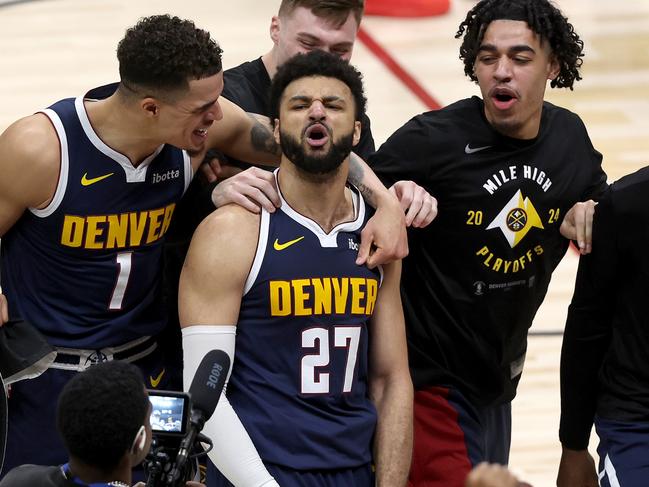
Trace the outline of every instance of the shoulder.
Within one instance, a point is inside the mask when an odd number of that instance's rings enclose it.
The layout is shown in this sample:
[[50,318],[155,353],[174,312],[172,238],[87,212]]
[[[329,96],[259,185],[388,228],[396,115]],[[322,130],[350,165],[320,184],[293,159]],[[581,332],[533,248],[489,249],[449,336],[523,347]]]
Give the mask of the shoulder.
[[623,177],[616,181],[611,185],[609,195],[611,202],[618,210],[625,211],[636,209],[646,214],[646,209],[649,205],[649,166]]
[[547,121],[551,123],[552,131],[558,130],[556,128],[556,124],[562,124],[562,127],[569,128],[576,128],[581,130],[585,130],[585,125],[579,115],[563,107],[558,106],[544,100],[543,107],[543,117],[547,119]]
[[260,215],[251,212],[235,204],[229,204],[215,210],[201,222],[193,236],[192,247],[204,247],[219,252],[233,252],[237,253],[251,246],[251,242],[256,244],[259,229]]
[[59,467],[55,466],[44,466],[27,464],[19,466],[9,471],[0,483],[0,487],[16,487],[28,485],[34,487],[43,487],[67,485]]
[[21,195],[20,199],[25,199],[25,205],[36,207],[42,204],[44,200],[51,196],[58,180],[60,165],[60,146],[54,127],[44,114],[35,114],[19,120],[10,125],[0,137],[0,167],[3,173],[3,180],[9,182],[16,191],[24,192],[21,182],[29,183],[29,191]]
[[0,140],[3,150],[10,150],[14,153],[32,159],[36,163],[50,157],[58,158],[59,148],[58,139],[55,129],[47,116],[41,113],[38,113],[18,120],[9,126],[0,136]]

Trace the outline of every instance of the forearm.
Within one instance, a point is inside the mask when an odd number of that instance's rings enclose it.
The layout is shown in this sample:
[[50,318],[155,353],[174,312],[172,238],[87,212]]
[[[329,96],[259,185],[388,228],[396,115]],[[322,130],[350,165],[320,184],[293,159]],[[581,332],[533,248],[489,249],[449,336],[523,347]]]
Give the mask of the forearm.
[[[227,374],[226,385],[214,413],[204,426],[203,433],[213,441],[213,448],[209,454],[211,460],[223,475],[236,487],[247,487],[278,486],[266,469],[251,439],[241,421],[227,398],[225,389],[231,373],[231,368]],[[235,344],[235,326],[207,325],[195,325],[182,328],[184,368],[183,374],[184,388],[188,390],[198,367],[204,356],[212,350],[223,350],[230,358],[232,364],[234,362]]]
[[407,371],[399,376],[378,381],[372,387],[372,397],[377,409],[378,419],[374,442],[374,461],[376,469],[376,486],[397,487],[406,485],[411,462],[413,435],[413,427],[412,420],[413,390],[410,378]]
[[350,155],[348,182],[357,187],[368,204],[375,208],[384,201],[397,200],[391,194],[372,170],[362,158],[352,152]]

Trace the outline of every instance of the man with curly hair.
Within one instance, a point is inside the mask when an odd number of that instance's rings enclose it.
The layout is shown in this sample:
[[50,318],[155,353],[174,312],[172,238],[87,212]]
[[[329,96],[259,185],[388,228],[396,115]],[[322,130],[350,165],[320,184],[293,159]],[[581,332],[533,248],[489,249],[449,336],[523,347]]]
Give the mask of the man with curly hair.
[[[369,162],[386,183],[411,178],[439,199],[439,217],[426,229],[410,231],[410,256],[404,260],[402,291],[408,335],[410,364],[415,390],[415,433],[414,458],[410,478],[411,486],[461,486],[470,468],[482,461],[507,464],[511,434],[511,403],[522,372],[527,344],[527,332],[547,291],[552,273],[570,244],[559,230],[592,216],[593,203],[576,203],[600,196],[607,189],[606,176],[601,167],[602,156],[593,147],[583,123],[577,115],[544,101],[546,86],[571,88],[580,77],[583,43],[562,13],[547,0],[481,0],[470,10],[455,36],[463,38],[460,54],[467,76],[479,85],[482,97],[472,97],[414,118],[392,135]],[[589,251],[582,233],[578,236],[583,251]],[[572,217],[561,223],[567,213]]]
[[128,30],[117,48],[120,82],[92,90],[82,97],[64,99],[44,110],[13,123],[0,137],[0,235],[2,239],[2,285],[0,325],[8,318],[29,320],[58,352],[57,358],[40,377],[12,384],[8,405],[9,417],[6,470],[23,463],[60,464],[65,460],[65,451],[55,431],[55,404],[61,388],[74,374],[95,363],[116,359],[137,363],[153,387],[171,387],[155,337],[167,322],[160,290],[162,244],[175,209],[208,147],[216,146],[247,159],[261,159],[270,163],[278,157],[270,130],[232,103],[218,99],[223,85],[220,47],[206,31],[196,28],[193,22],[166,15],[146,17]]

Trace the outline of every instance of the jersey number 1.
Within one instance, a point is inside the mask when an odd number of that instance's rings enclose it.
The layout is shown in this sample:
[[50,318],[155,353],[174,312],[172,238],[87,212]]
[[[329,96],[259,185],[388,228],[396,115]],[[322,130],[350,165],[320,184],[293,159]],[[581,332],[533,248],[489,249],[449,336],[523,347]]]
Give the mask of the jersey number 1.
[[[330,362],[330,355],[329,330],[325,328],[312,328],[302,331],[302,348],[316,348],[316,353],[305,355],[301,361],[301,393],[306,394],[330,394],[330,372],[319,372],[316,368],[327,367]],[[343,392],[350,392],[352,389],[354,372],[356,365],[361,333],[361,326],[337,326],[333,328],[334,340],[334,348],[347,348],[347,357],[344,380]]]
[[116,262],[119,268],[118,276],[116,282],[111,298],[109,306],[109,310],[122,310],[122,303],[128,283],[131,270],[132,252],[125,252],[123,253],[119,253],[116,258]]

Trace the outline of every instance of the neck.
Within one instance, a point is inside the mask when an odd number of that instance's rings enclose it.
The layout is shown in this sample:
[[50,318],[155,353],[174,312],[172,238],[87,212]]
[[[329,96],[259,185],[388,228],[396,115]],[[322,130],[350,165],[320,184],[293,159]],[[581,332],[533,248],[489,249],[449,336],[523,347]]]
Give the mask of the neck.
[[278,66],[277,65],[277,58],[276,53],[274,48],[262,56],[262,61],[268,73],[270,78],[272,79],[277,71]]
[[128,157],[135,168],[147,157],[153,153],[162,142],[147,132],[142,121],[136,114],[132,106],[132,101],[126,100],[117,93],[106,99],[95,102],[88,101],[84,103],[88,117],[95,132],[104,143],[116,151]]
[[354,219],[354,210],[352,200],[351,191],[346,188],[346,183],[348,171],[348,160],[347,158],[331,176],[312,176],[307,174],[283,156],[278,175],[278,182],[283,196],[286,201],[294,210],[318,223],[325,232],[331,231],[337,224]]
[[71,475],[88,484],[97,483],[121,482],[130,486],[132,481],[131,466],[126,453],[115,468],[105,472],[88,465],[73,457],[70,458],[69,463]]

